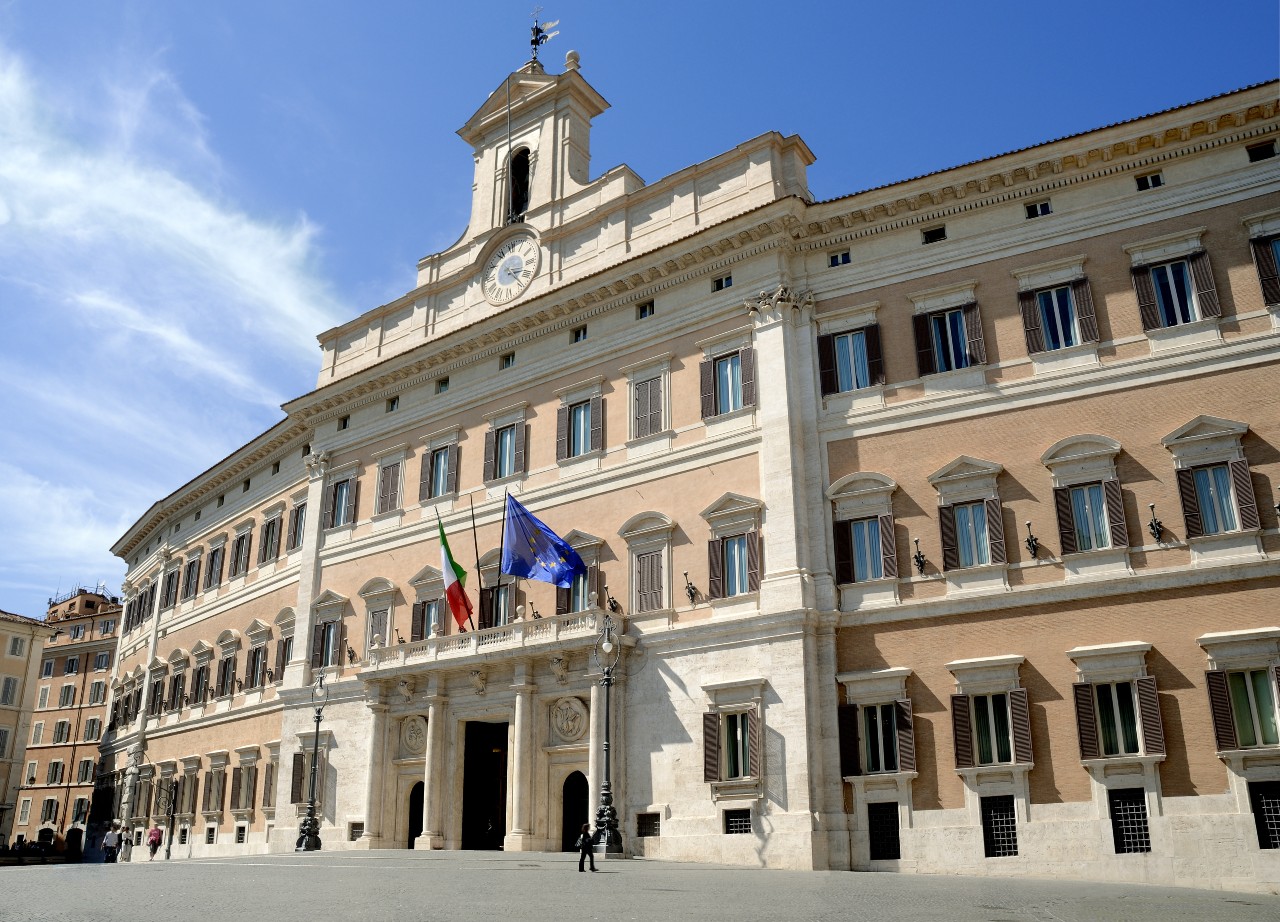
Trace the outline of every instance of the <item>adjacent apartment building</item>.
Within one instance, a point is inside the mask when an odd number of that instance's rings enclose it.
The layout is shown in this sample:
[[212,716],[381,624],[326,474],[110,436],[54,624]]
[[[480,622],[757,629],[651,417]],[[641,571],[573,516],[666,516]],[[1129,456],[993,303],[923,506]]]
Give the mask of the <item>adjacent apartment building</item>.
[[21,615],[0,611],[0,842],[14,843],[14,828],[27,801],[23,788],[25,783],[24,762],[37,674],[41,646],[51,632],[41,621]]
[[14,839],[57,842],[72,855],[89,850],[101,837],[90,833],[91,812],[97,781],[100,745],[107,722],[108,687],[117,643],[122,608],[117,598],[106,595],[101,586],[94,590],[77,588],[50,599],[44,626],[45,644],[35,653],[38,671],[34,678],[34,696],[28,707],[30,728],[24,760],[23,785],[13,832]]
[[[650,184],[626,166],[591,172],[591,121],[608,107],[571,52],[558,75],[534,61],[507,77],[460,130],[475,162],[471,219],[456,245],[420,260],[411,290],[322,335],[318,387],[286,404],[281,422],[148,509],[113,548],[129,565],[104,764],[134,835],[174,801],[177,856],[293,849],[316,744],[324,848],[566,849],[599,804],[606,719],[595,650],[606,609],[623,628],[610,717],[613,792],[627,854],[775,867],[1051,875],[1268,890],[1280,886],[1280,740],[1277,736],[1280,574],[1275,485],[1280,473],[1280,168],[1275,81],[828,202],[813,200],[805,175],[816,157],[799,137],[768,133]],[[504,495],[513,494],[576,549],[590,569],[567,589],[499,577]],[[443,604],[439,527],[468,571],[475,618],[461,630]],[[330,695],[317,736],[309,688],[322,677]]]

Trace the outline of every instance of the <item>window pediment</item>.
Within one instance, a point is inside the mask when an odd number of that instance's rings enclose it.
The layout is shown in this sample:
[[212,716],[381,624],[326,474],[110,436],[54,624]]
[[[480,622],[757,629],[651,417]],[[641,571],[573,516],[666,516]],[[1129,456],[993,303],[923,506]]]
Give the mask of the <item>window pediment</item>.
[[619,530],[618,535],[630,543],[645,538],[660,537],[664,540],[669,537],[675,528],[675,523],[667,516],[658,512],[649,511],[640,513],[627,520]]
[[842,673],[837,675],[837,681],[845,687],[847,702],[853,704],[871,704],[907,698],[906,683],[913,670],[909,667],[891,667],[883,669]]
[[206,661],[213,651],[213,647],[204,640],[200,640],[195,643],[191,649],[191,655],[198,660],[203,657]]
[[1280,626],[1257,629],[1211,633],[1197,638],[1197,642],[1205,651],[1209,658],[1211,669],[1254,668],[1270,663],[1280,661]]
[[259,619],[255,619],[246,629],[246,633],[249,637],[252,643],[260,643],[269,638],[271,631],[271,626]]
[[1030,291],[1068,283],[1084,277],[1083,263],[1087,260],[1085,256],[1079,255],[1028,267],[1012,270],[1011,274],[1019,280],[1019,291]]
[[564,540],[572,547],[576,550],[590,549],[597,548],[604,543],[602,538],[574,529],[564,535]]
[[167,659],[168,664],[172,667],[176,667],[187,664],[190,655],[188,651],[182,648],[175,648],[169,655]]
[[907,294],[907,297],[914,303],[914,314],[929,313],[973,304],[976,300],[977,280],[967,280],[959,283]]
[[443,575],[440,569],[431,565],[426,565],[416,574],[409,580],[409,584],[416,588],[426,585],[443,582]]
[[1248,424],[1206,415],[1201,415],[1165,436],[1160,442],[1174,455],[1175,464],[1179,467],[1187,467],[1195,464],[1234,460],[1242,460],[1244,456],[1240,443],[1248,428]]
[[721,537],[745,531],[759,530],[763,504],[758,500],[728,491],[699,514],[710,525],[713,535]]
[[281,632],[281,636],[285,636],[285,632],[292,632],[295,621],[295,613],[292,607],[286,607],[279,612],[275,619],[275,625]]
[[1113,439],[1100,435],[1084,434],[1066,438],[1054,444],[1039,459],[1052,473],[1055,487],[1061,487],[1093,480],[1117,479],[1115,460],[1121,449],[1120,443]]
[[1132,265],[1138,267],[1184,257],[1202,249],[1201,237],[1208,229],[1202,226],[1137,242],[1123,247],[1130,256]]
[[229,629],[223,631],[218,637],[215,644],[222,649],[224,655],[234,651],[241,641],[241,635],[236,629]]
[[357,594],[369,604],[375,604],[392,601],[396,592],[396,586],[385,578],[375,577],[364,584]]
[[890,514],[892,510],[892,494],[897,488],[896,482],[885,475],[874,472],[855,472],[836,480],[826,491],[827,497],[835,504],[835,520],[840,521]]
[[955,676],[958,694],[984,694],[1005,692],[1019,687],[1018,669],[1026,659],[1020,655],[1007,655],[954,661],[946,664],[946,668]]
[[348,599],[326,588],[313,602],[313,610],[325,620],[341,617],[345,610]]
[[1132,641],[1084,647],[1078,647],[1068,651],[1066,655],[1076,664],[1079,681],[1089,682],[1126,681],[1146,675],[1145,655],[1151,648],[1151,643]]
[[982,499],[998,499],[996,485],[998,476],[1003,470],[1003,466],[997,463],[962,455],[929,476],[928,481],[938,490],[940,503],[947,504]]

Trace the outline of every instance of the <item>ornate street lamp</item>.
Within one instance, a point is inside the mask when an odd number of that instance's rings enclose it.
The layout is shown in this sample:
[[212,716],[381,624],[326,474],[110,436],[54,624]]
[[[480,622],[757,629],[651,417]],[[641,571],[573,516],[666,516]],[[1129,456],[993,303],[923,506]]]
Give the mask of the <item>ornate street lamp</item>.
[[315,732],[310,772],[308,811],[300,826],[300,834],[295,845],[295,852],[320,850],[322,845],[319,833],[319,822],[316,817],[316,789],[319,731],[324,707],[328,699],[328,691],[324,684],[324,677],[320,676],[311,689],[311,701],[314,708]]
[[617,812],[614,806],[611,785],[610,748],[610,729],[611,693],[614,671],[620,661],[621,646],[614,637],[614,623],[609,611],[617,611],[617,604],[608,594],[607,587],[605,593],[610,603],[604,615],[601,632],[595,644],[594,657],[602,675],[600,684],[604,687],[603,777],[600,789],[600,804],[596,813],[596,852],[606,857],[621,857],[623,853],[622,841],[618,826]]

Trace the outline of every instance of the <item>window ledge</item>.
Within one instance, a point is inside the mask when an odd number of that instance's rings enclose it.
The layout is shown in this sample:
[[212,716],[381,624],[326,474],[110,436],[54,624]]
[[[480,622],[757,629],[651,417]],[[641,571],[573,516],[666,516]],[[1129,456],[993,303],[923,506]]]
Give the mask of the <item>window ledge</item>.
[[1061,555],[1067,581],[1077,580],[1100,579],[1132,574],[1129,562],[1129,548],[1105,548]]
[[862,388],[826,395],[823,399],[824,408],[829,412],[844,414],[857,410],[876,409],[883,408],[885,404],[884,396],[885,390],[885,385],[869,385]]
[[631,439],[625,443],[628,460],[646,457],[656,454],[663,454],[669,452],[675,436],[675,431],[669,428],[649,435]]
[[573,476],[598,471],[601,466],[601,462],[605,452],[601,449],[594,449],[557,461],[561,477]]
[[703,421],[707,437],[710,438],[755,427],[755,406],[747,406],[739,409],[704,419]]
[[899,604],[898,582],[894,579],[875,579],[838,586],[841,611],[852,611],[869,608],[889,607]]
[[1213,566],[1245,560],[1258,560],[1266,558],[1262,545],[1260,528],[1251,530],[1230,532],[1189,538],[1187,542],[1191,553],[1191,562],[1193,567]]
[[1008,564],[995,564],[978,566],[948,571],[944,573],[947,585],[947,596],[1008,591],[1009,587],[1007,579]]
[[378,513],[371,517],[372,531],[376,533],[382,531],[391,529],[399,526],[403,520],[404,512],[403,508],[397,508],[380,513]]
[[350,522],[342,525],[334,526],[323,531],[322,547],[327,547],[349,542],[351,539],[355,526],[355,522]]
[[972,785],[977,785],[983,782],[983,776],[994,775],[1011,775],[1015,777],[1029,773],[1034,767],[1034,762],[1026,763],[1015,762],[1013,763],[997,763],[993,764],[954,769],[956,775],[964,779]]
[[519,494],[523,479],[527,476],[524,472],[519,472],[504,477],[485,482],[486,498],[491,499],[500,498],[507,492]]
[[977,364],[968,367],[924,376],[922,380],[926,396],[956,393],[981,389],[987,385],[986,374],[987,364]]
[[1147,331],[1152,354],[1190,349],[1205,345],[1217,344],[1223,341],[1219,327],[1220,317],[1209,317],[1187,323]]
[[759,595],[758,591],[742,593],[732,596],[708,599],[707,603],[713,610],[717,610],[733,612],[740,608],[754,610],[758,602]]
[[740,778],[735,779],[711,782],[711,791],[713,801],[749,799],[759,800],[763,798],[763,783],[761,778]]
[[1165,754],[1127,754],[1121,755],[1081,760],[1082,766],[1099,777],[1103,775],[1138,774],[1146,774],[1157,765],[1167,759]]
[[1048,375],[1100,364],[1097,342],[1084,342],[1074,346],[1064,347],[1057,350],[1035,353],[1030,356],[1034,375]]

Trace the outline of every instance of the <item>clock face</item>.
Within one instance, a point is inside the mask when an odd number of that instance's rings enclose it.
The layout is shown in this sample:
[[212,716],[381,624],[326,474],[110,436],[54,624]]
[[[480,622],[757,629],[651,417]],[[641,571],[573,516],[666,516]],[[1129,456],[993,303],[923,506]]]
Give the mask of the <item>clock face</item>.
[[485,296],[491,304],[505,304],[524,292],[537,273],[540,262],[540,249],[536,240],[531,235],[523,234],[509,239],[496,249],[486,263],[482,277],[482,284]]

